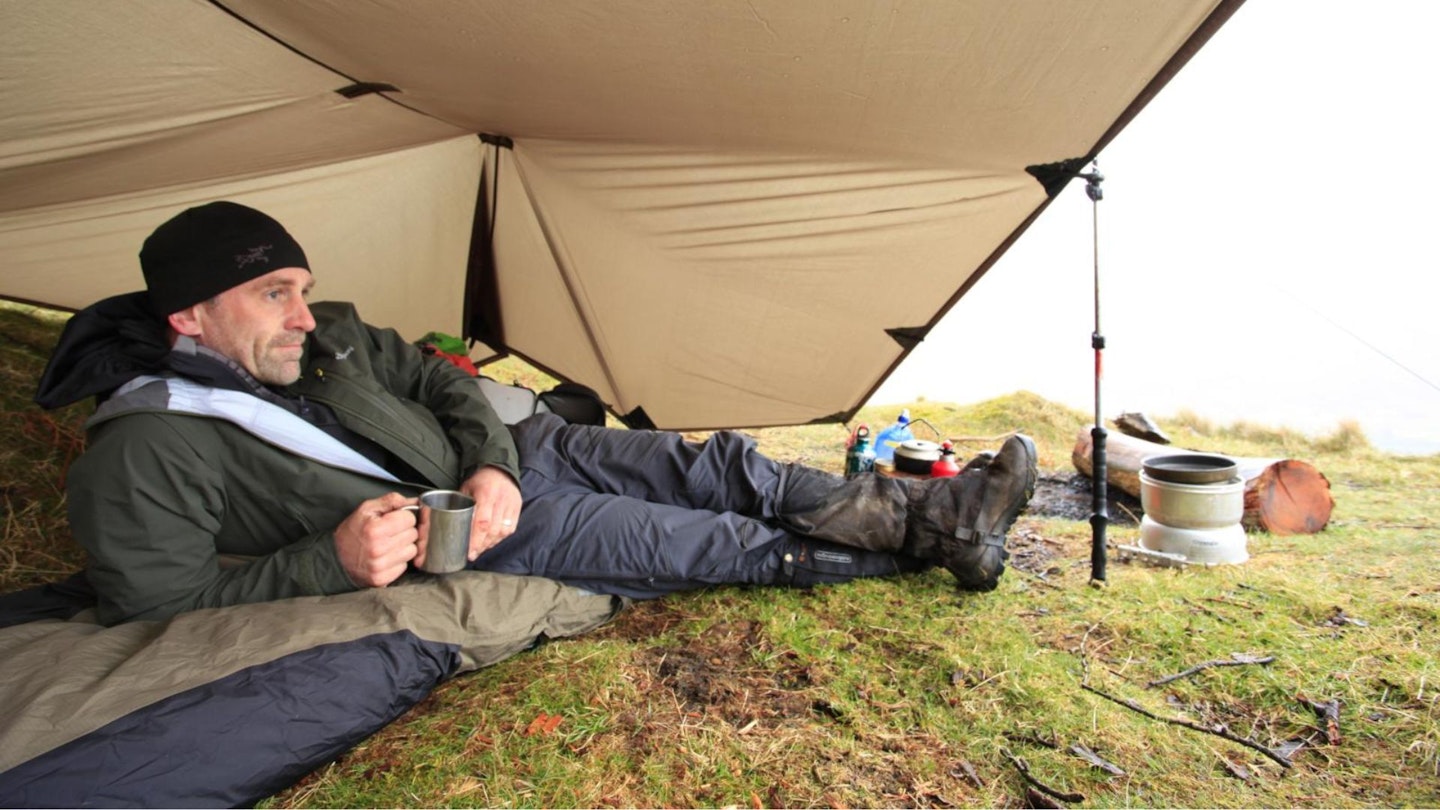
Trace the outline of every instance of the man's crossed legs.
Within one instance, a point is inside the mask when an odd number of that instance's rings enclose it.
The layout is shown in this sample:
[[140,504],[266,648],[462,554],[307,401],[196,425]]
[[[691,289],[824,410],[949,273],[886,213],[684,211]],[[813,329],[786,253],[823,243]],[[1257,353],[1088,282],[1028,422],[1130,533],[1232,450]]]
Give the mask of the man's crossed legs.
[[719,432],[703,443],[687,442],[673,432],[616,430],[568,423],[549,414],[531,417],[512,428],[521,459],[521,490],[526,502],[515,534],[477,558],[472,568],[544,576],[599,592],[645,599],[676,591],[726,583],[807,585],[916,571],[938,563],[955,574],[961,587],[972,590],[993,590],[1004,567],[1004,534],[1030,498],[1037,474],[1034,443],[1024,436],[1011,437],[993,459],[977,459],[957,478],[915,481],[868,475],[847,479],[798,465],[780,463],[759,454],[752,439],[735,432]]

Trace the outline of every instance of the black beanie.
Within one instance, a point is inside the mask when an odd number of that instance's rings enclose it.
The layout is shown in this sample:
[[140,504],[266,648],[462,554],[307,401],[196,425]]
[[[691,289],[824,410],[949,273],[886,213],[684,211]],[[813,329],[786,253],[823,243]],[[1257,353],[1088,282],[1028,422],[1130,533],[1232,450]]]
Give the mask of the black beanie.
[[233,202],[220,201],[185,210],[157,228],[145,241],[140,254],[140,261],[153,308],[161,318],[207,300],[229,289],[278,269],[293,267],[309,269],[308,261],[301,247],[279,222],[259,211]]

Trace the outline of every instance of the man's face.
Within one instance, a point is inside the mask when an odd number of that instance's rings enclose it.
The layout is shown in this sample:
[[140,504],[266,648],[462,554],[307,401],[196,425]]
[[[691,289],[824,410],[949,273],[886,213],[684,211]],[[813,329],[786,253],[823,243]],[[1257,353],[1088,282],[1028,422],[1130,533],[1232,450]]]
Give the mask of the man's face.
[[[277,270],[225,291],[212,300],[192,307],[195,340],[199,343],[232,359],[264,384],[287,385],[299,379],[301,357],[306,334],[316,327],[306,301],[313,284],[312,276],[306,269],[292,267]],[[184,333],[191,334],[189,329],[180,329]]]

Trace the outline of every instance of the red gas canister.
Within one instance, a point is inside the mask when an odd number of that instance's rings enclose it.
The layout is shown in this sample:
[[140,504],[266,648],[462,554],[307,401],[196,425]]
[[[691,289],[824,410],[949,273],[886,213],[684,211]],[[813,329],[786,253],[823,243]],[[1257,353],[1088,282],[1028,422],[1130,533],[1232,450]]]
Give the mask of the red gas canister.
[[953,445],[950,441],[946,441],[942,444],[941,457],[932,464],[930,474],[932,478],[954,477],[959,474],[960,469],[955,460]]

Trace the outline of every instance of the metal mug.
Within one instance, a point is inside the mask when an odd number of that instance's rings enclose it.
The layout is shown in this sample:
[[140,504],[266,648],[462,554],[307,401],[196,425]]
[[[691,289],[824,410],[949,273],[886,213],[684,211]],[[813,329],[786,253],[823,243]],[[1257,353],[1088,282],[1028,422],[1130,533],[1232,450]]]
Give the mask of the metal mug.
[[402,508],[417,512],[417,528],[425,546],[425,558],[423,564],[417,564],[417,568],[428,573],[445,574],[462,570],[467,565],[475,500],[464,493],[448,490],[432,490],[419,495],[420,504]]

